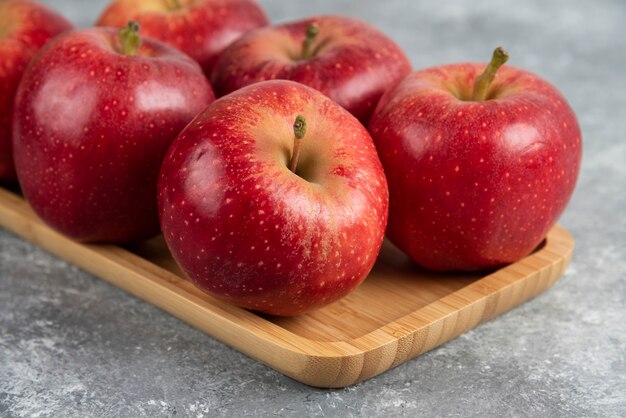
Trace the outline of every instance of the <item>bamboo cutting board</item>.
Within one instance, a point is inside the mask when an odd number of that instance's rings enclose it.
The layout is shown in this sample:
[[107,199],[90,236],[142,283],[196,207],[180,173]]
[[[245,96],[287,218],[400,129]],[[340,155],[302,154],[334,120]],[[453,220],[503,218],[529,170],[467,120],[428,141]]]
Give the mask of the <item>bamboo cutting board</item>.
[[435,274],[421,270],[391,244],[386,243],[372,272],[358,289],[343,299],[317,311],[294,318],[276,318],[259,315],[222,302],[203,293],[186,280],[170,255],[161,236],[127,248],[109,245],[86,245],[77,243],[54,232],[39,220],[21,196],[0,188],[0,225],[47,250],[81,267],[87,271],[155,305],[212,336],[300,382],[317,387],[344,387],[377,375],[425,352],[524,302],[548,288],[561,276],[569,261],[575,244],[571,235],[559,225],[553,228],[540,248],[524,259],[488,274]]

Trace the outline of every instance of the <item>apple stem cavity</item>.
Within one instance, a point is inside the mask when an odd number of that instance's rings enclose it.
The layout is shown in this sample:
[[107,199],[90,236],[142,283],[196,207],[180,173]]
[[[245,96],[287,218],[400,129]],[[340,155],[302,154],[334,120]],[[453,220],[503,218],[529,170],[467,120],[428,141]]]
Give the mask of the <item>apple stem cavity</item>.
[[135,56],[141,44],[141,38],[139,34],[140,26],[138,22],[134,21],[129,21],[127,25],[119,31],[118,35],[121,46],[121,53],[128,56]]
[[177,10],[182,8],[183,7],[180,1],[181,0],[167,0],[166,2],[169,9],[172,10]]
[[494,51],[490,62],[481,75],[476,78],[474,84],[473,89],[472,100],[477,101],[482,101],[487,100],[489,88],[499,68],[508,61],[509,55],[502,47],[497,47]]
[[313,55],[311,49],[312,45],[316,38],[319,33],[319,26],[316,22],[312,22],[306,27],[305,34],[305,38],[302,44],[302,50],[301,59],[308,59]]
[[300,149],[301,142],[306,133],[307,128],[306,123],[304,116],[298,115],[295,119],[293,126],[294,136],[294,143],[292,155],[289,166],[289,169],[294,173],[296,173],[296,169],[299,157]]

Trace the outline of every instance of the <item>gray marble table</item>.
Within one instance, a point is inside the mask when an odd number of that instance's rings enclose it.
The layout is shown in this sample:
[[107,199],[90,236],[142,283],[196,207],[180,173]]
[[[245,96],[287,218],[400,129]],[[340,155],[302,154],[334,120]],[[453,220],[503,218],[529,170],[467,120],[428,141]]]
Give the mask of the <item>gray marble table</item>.
[[[552,289],[524,305],[428,353],[369,381],[341,390],[317,390],[298,383],[228,347],[151,306],[0,229],[0,416],[328,416],[626,416],[626,220],[626,1],[449,1],[291,1],[265,0],[263,4],[274,21],[322,13],[339,13],[363,18],[390,34],[407,52],[416,68],[457,61],[484,60],[496,44],[505,46],[511,54],[510,63],[538,73],[558,86],[576,111],[583,131],[584,159],[577,190],[561,222],[575,235],[577,246],[569,271]],[[89,25],[104,6],[104,1],[47,0],[81,27]]]

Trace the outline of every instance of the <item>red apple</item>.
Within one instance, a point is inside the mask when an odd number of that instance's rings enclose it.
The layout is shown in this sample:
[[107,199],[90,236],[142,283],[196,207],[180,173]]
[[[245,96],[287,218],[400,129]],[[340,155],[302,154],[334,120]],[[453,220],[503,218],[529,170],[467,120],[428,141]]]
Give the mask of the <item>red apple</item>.
[[39,216],[57,230],[80,241],[115,242],[137,241],[156,234],[159,230],[156,200],[156,188],[160,164],[171,142],[190,120],[214,99],[211,88],[197,63],[174,48],[147,38],[140,43],[136,26],[131,23],[119,32],[109,28],[94,28],[66,33],[49,43],[33,60],[26,71],[18,89],[15,106],[13,133],[16,170],[25,196]]
[[259,29],[248,34],[233,43],[223,54],[218,62],[212,75],[212,81],[218,97],[255,82],[272,79],[287,79],[299,82],[320,91],[341,105],[363,122],[367,121],[384,91],[410,73],[411,65],[402,50],[387,36],[370,25],[355,19],[336,16],[320,16],[295,22]]
[[126,0],[114,0],[101,15],[97,22],[98,25],[105,26],[121,27],[131,20],[138,21],[142,26],[142,33],[160,40],[176,47],[196,60],[208,76],[218,55],[232,42],[246,32],[266,25],[270,22],[255,0],[152,0],[148,1]]
[[388,237],[416,262],[431,270],[476,270],[513,262],[527,255],[538,246],[563,211],[573,191],[579,171],[581,156],[581,134],[575,115],[561,94],[551,85],[537,76],[517,68],[503,67],[496,73],[508,56],[498,47],[490,65],[468,63],[440,66],[413,73],[382,98],[369,125],[389,182],[390,206]]
[[16,176],[12,157],[11,134],[11,118],[16,91],[23,72],[27,64],[37,51],[52,37],[73,27],[67,20],[57,13],[44,5],[28,0],[6,0],[0,2],[0,181],[16,181]]
[[275,315],[291,316],[317,308],[339,299],[360,284],[372,267],[381,245],[387,218],[388,195],[386,181],[372,141],[366,130],[353,116],[319,92],[297,83],[282,80],[258,83],[219,99],[191,122],[173,143],[164,161],[159,182],[159,211],[164,237],[175,259],[195,284],[207,293],[243,307]]

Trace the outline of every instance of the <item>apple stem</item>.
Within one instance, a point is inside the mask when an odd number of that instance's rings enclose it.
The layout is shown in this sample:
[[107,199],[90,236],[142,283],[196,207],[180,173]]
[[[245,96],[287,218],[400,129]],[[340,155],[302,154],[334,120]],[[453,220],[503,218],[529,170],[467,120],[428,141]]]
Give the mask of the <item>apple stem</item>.
[[482,74],[475,79],[473,89],[472,100],[477,101],[482,101],[486,100],[490,86],[495,77],[496,73],[501,66],[508,61],[509,55],[502,47],[497,47],[494,51],[490,62],[485,69]]
[[119,31],[118,35],[121,46],[121,52],[125,55],[130,56],[134,56],[141,44],[141,38],[139,34],[140,26],[138,22],[134,21],[129,21],[127,25]]
[[306,121],[304,117],[298,114],[295,119],[293,126],[294,134],[294,143],[292,155],[289,166],[289,169],[295,174],[300,152],[300,148],[301,142],[306,133]]
[[311,22],[307,27],[305,31],[305,38],[302,44],[302,52],[301,59],[307,59],[311,57],[311,49],[312,45],[316,38],[319,33],[319,25],[315,22]]

